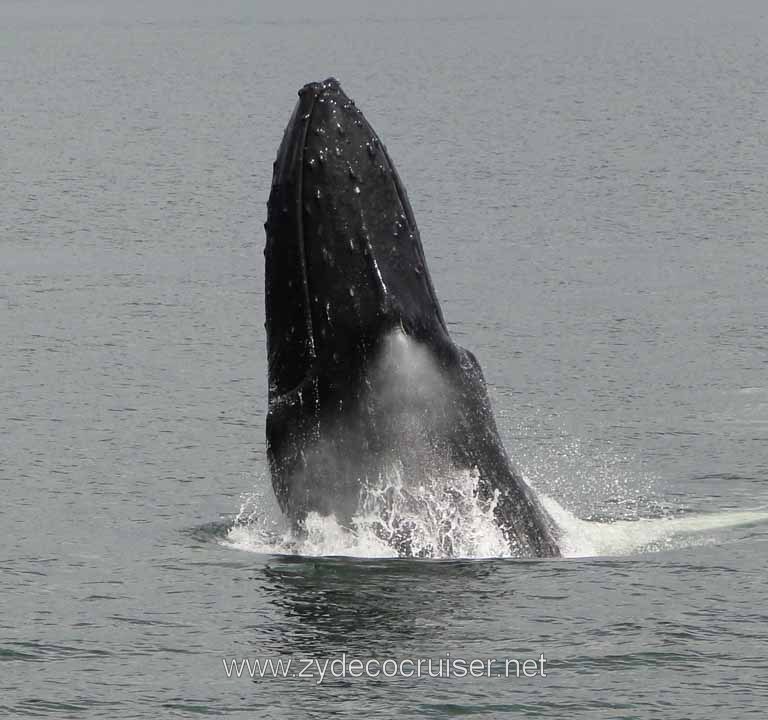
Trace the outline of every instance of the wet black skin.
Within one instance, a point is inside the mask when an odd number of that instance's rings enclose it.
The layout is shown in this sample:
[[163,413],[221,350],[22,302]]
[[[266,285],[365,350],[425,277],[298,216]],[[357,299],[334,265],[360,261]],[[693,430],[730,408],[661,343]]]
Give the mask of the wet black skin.
[[[300,526],[307,512],[334,513],[343,522],[351,517],[358,505],[360,478],[372,475],[395,455],[408,475],[418,476],[425,463],[479,472],[480,495],[486,500],[499,490],[496,519],[517,555],[532,557],[559,555],[554,524],[510,462],[499,437],[480,367],[474,356],[451,341],[427,268],[417,226],[406,193],[383,144],[361,113],[333,78],[304,86],[277,153],[266,226],[266,322],[269,373],[268,452],[274,490],[283,510]],[[384,388],[371,376],[386,337],[396,330],[428,351],[440,376],[439,402],[414,392],[397,393],[391,382]],[[417,431],[402,433],[402,417],[417,418]]]

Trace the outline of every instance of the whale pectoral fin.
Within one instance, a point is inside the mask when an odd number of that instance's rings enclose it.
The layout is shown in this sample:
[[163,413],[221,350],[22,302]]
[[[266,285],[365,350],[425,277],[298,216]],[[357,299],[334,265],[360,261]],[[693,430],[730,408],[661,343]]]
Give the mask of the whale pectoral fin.
[[482,499],[494,503],[496,519],[510,544],[522,555],[539,556],[559,556],[556,526],[518,470],[509,459],[498,431],[481,366],[472,351],[457,346],[458,363],[456,370],[461,376],[458,386],[461,390],[461,412],[457,413],[457,423],[452,445],[458,453],[456,460],[465,467],[474,468],[479,473],[478,488]]

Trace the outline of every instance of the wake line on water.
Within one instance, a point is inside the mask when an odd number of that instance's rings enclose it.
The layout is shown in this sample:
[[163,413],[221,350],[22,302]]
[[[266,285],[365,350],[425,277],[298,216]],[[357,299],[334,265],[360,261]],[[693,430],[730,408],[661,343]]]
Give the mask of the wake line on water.
[[760,524],[768,522],[768,510],[761,509],[654,518],[641,518],[608,522],[598,522],[579,519],[551,498],[542,497],[542,502],[562,531],[561,550],[565,557],[576,558],[603,556],[620,556],[661,551],[709,543],[715,540],[714,533],[737,527]]
[[[407,529],[412,556],[434,559],[479,559],[516,557],[495,521],[492,503],[480,503],[477,498],[477,475],[468,471],[456,471],[416,488],[407,488],[397,472],[365,489],[357,512],[349,525],[342,526],[334,516],[308,515],[302,535],[294,534],[272,498],[255,494],[246,498],[233,526],[222,542],[229,547],[261,554],[309,556],[338,556],[368,558],[393,558],[399,555],[394,542],[403,528]],[[731,528],[768,522],[768,509],[648,518],[602,522],[580,519],[551,498],[541,494],[540,498],[561,531],[559,541],[563,557],[570,558],[621,556],[661,551],[713,542],[717,532]]]

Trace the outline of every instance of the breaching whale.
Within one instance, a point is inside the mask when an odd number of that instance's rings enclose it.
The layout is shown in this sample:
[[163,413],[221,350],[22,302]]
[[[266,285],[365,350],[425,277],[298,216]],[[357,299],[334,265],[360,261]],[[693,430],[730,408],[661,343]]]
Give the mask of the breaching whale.
[[[333,514],[344,524],[356,514],[363,485],[373,483],[394,463],[407,482],[422,483],[430,474],[464,470],[477,474],[477,501],[487,504],[516,557],[559,556],[556,526],[512,464],[500,440],[480,366],[473,354],[451,340],[427,267],[417,225],[404,188],[384,145],[356,106],[333,78],[303,86],[278,150],[268,204],[265,257],[266,323],[269,383],[267,450],[274,491],[281,507],[300,529],[308,513]],[[387,540],[408,555],[408,528],[389,529]]]

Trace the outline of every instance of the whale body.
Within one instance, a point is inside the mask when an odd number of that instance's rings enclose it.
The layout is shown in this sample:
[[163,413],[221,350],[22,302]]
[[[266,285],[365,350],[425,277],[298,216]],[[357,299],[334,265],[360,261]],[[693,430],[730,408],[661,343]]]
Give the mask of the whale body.
[[[417,225],[404,188],[384,145],[353,101],[348,98],[335,79],[304,85],[276,155],[266,223],[265,276],[269,396],[267,450],[273,487],[281,508],[300,529],[309,512],[335,516],[343,525],[358,512],[362,492],[395,465],[404,481],[418,486],[436,475],[466,470],[476,476],[477,501],[490,508],[514,555],[521,557],[559,556],[556,526],[507,456],[498,432],[480,365],[472,353],[452,342],[427,267]],[[409,555],[408,528],[384,526],[381,534],[403,554]]]

